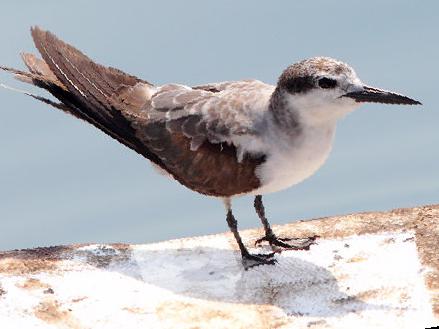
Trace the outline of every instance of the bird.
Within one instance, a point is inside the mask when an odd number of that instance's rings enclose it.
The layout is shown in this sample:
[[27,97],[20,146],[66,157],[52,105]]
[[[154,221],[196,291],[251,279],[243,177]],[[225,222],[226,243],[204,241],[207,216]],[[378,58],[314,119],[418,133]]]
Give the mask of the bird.
[[[157,170],[193,191],[223,200],[225,206],[226,220],[239,248],[244,269],[262,265],[275,265],[275,254],[284,250],[307,250],[316,243],[317,235],[306,237],[279,237],[271,227],[265,213],[262,195],[283,190],[299,183],[312,175],[324,164],[332,148],[337,121],[366,102],[374,103],[416,105],[422,103],[403,95],[366,85],[359,78],[353,68],[341,61],[327,57],[313,57],[292,64],[282,72],[275,85],[253,80],[229,81],[192,86],[173,83],[157,85],[117,69],[96,63],[83,53],[50,32],[36,26],[31,28],[31,34],[41,57],[28,53],[21,54],[28,71],[1,66],[2,70],[14,74],[17,79],[48,91],[55,98],[49,98],[26,92],[27,95],[89,123],[149,160]],[[269,244],[274,252],[258,254],[249,252],[238,231],[238,223],[232,211],[231,199],[243,195],[254,196],[254,207],[264,229],[264,234],[254,245]]]

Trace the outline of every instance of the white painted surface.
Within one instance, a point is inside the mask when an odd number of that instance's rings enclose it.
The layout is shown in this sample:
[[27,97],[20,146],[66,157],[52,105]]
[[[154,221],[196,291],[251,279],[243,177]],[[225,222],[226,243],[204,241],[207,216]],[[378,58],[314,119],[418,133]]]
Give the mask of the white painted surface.
[[[424,284],[423,275],[427,269],[420,265],[412,233],[391,233],[387,234],[352,236],[342,239],[322,240],[309,251],[287,251],[277,256],[277,266],[264,266],[245,271],[240,264],[239,253],[233,250],[229,234],[171,241],[157,244],[132,246],[126,251],[103,245],[91,245],[69,251],[69,260],[60,261],[54,269],[32,274],[0,274],[1,287],[4,292],[0,297],[0,321],[2,329],[23,328],[220,328],[386,328],[423,328],[436,324],[431,309],[428,292]],[[39,283],[29,287],[29,280]],[[55,293],[48,293],[49,286]]]

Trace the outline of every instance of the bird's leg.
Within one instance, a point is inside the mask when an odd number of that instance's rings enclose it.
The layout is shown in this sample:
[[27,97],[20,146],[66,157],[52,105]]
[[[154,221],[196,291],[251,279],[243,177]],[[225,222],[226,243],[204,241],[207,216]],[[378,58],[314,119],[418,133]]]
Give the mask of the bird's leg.
[[301,238],[281,238],[277,237],[271,228],[269,223],[265,215],[265,211],[261,195],[256,195],[254,202],[254,206],[257,213],[264,227],[265,232],[265,236],[259,239],[255,243],[256,246],[266,240],[271,246],[275,246],[287,249],[300,250],[308,250],[312,244],[315,244],[315,241],[318,236],[316,235],[311,237]]
[[242,241],[238,231],[237,222],[232,212],[230,199],[223,199],[226,206],[227,214],[226,220],[229,227],[235,238],[240,250],[242,258],[242,263],[246,271],[247,270],[252,267],[260,265],[273,265],[277,262],[273,258],[275,253],[263,254],[250,254]]

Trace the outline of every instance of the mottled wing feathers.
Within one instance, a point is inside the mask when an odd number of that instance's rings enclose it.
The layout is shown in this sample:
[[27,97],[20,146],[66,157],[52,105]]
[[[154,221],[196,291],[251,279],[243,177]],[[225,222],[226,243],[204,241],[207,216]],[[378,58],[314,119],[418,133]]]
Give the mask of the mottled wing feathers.
[[32,33],[36,46],[41,54],[42,60],[30,54],[23,54],[23,59],[30,72],[2,68],[16,74],[19,79],[47,90],[62,103],[57,103],[35,95],[31,96],[73,115],[92,124],[120,142],[144,156],[166,171],[182,184],[200,193],[218,196],[228,196],[248,192],[259,187],[260,182],[255,173],[255,168],[265,160],[263,154],[241,156],[238,162],[237,155],[237,147],[234,143],[233,136],[257,134],[257,123],[260,116],[252,107],[250,99],[257,99],[259,90],[266,85],[256,81],[230,82],[200,86],[192,88],[173,84],[156,87],[147,82],[113,68],[106,67],[95,63],[76,49],[60,40],[50,33],[34,27]]
[[203,88],[198,87],[192,88],[181,85],[171,84],[162,86],[152,95],[151,100],[145,107],[148,119],[145,127],[144,124],[137,130],[144,140],[148,140],[148,145],[155,154],[166,163],[167,170],[171,173],[185,185],[192,189],[204,194],[219,196],[227,196],[249,192],[259,187],[261,183],[255,173],[255,168],[265,160],[264,154],[241,154],[239,147],[234,141],[237,136],[246,135],[257,138],[258,123],[262,116],[250,105],[260,96],[260,91],[265,85],[257,81],[243,81],[241,82],[227,82]]
[[191,87],[172,84],[160,87],[152,97],[147,111],[149,119],[147,126],[143,133],[149,141],[150,148],[162,159],[166,159],[166,164],[170,172],[179,174],[185,185],[204,194],[226,196],[248,192],[259,187],[260,182],[255,173],[255,168],[265,160],[264,154],[240,154],[234,141],[238,135],[247,135],[258,139],[258,123],[262,116],[251,105],[254,99],[258,99],[260,89],[266,86],[257,81],[244,81],[242,82],[229,82],[216,85],[209,85],[209,88]]
[[191,88],[180,85],[167,85],[162,87],[152,96],[150,116],[154,120],[166,120],[166,127],[172,132],[182,132],[186,137],[191,138],[191,149],[195,150],[206,140],[212,143],[224,143],[232,144],[235,137],[242,135],[253,135],[257,137],[259,125],[263,115],[254,108],[264,108],[257,104],[261,92],[264,88],[270,90],[271,87],[260,82],[252,80],[253,81],[227,82]]

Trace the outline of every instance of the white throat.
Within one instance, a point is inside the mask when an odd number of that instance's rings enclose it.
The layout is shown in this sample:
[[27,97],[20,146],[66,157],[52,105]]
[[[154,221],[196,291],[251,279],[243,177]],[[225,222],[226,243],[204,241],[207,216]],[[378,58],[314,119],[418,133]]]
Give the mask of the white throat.
[[331,150],[336,128],[337,121],[357,108],[359,104],[352,100],[344,99],[326,100],[327,95],[316,91],[311,94],[287,96],[287,109],[297,118],[298,126],[294,128],[296,132],[270,127],[264,141],[267,152],[267,161],[257,168],[257,174],[263,186],[250,194],[264,194],[279,191],[299,183],[314,174],[325,162]]
[[314,126],[325,126],[334,124],[340,119],[360,106],[360,104],[349,98],[336,98],[336,94],[332,95],[332,93],[323,93],[319,90],[315,90],[303,95],[288,95],[287,98],[288,106],[290,110],[297,114],[300,121],[303,125]]

